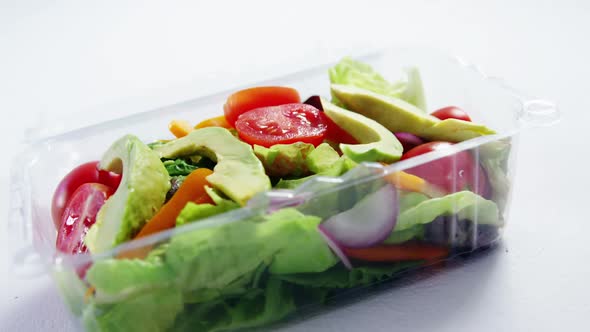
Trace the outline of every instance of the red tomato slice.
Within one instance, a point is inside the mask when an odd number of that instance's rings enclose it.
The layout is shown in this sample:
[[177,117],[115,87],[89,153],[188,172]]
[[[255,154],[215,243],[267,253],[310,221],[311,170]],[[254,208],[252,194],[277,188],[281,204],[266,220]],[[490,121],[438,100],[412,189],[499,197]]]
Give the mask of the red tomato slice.
[[[410,168],[406,172],[417,176],[451,193],[467,189],[473,190],[478,194],[485,197],[489,196],[489,186],[486,174],[482,167],[476,162],[468,151],[462,151],[455,154],[437,159],[427,163]],[[417,146],[407,152],[402,156],[401,160],[403,160],[433,151],[451,148],[450,147],[454,144],[447,142],[434,141]],[[477,191],[475,187],[477,183]]]
[[353,144],[359,144],[359,142],[350,134],[339,126],[326,116],[326,120],[328,124],[328,128],[326,136],[326,140],[336,143]]
[[224,106],[224,112],[227,122],[232,126],[234,126],[239,116],[244,113],[251,110],[262,107],[274,106],[292,103],[300,103],[301,100],[298,92],[294,88],[275,86],[270,86],[266,87],[257,87],[241,90],[229,96]]
[[239,117],[235,127],[241,139],[248,143],[269,147],[276,144],[289,144],[297,142],[309,143],[316,146],[322,143],[326,134],[328,126],[327,117],[320,111],[316,108],[310,105],[297,103],[276,106],[259,108],[246,112]]
[[442,108],[431,113],[431,115],[441,120],[449,119],[449,118],[472,122],[470,121],[472,121],[468,114],[466,112],[459,108],[455,106],[447,106],[449,107]]
[[82,184],[89,183],[102,183],[116,190],[121,179],[121,175],[98,169],[99,161],[92,161],[83,164],[75,168],[63,178],[57,187],[54,193],[52,203],[52,216],[56,229],[60,227],[61,223],[61,218],[66,205],[73,194]]
[[105,185],[97,183],[87,183],[81,185],[73,194],[66,207],[62,215],[56,243],[56,248],[61,252],[69,254],[87,253],[87,249],[84,243],[84,239],[90,227],[95,223],[97,214],[100,209],[113,192],[113,190]]

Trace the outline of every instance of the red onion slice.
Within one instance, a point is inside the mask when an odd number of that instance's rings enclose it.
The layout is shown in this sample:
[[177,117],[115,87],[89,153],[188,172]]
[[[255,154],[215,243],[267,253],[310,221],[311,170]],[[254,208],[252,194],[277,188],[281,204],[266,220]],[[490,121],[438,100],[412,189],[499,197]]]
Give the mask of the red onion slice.
[[370,247],[383,241],[390,235],[396,224],[398,212],[397,190],[389,184],[385,186],[364,198],[351,209],[330,217],[319,226],[320,231],[332,240],[337,246],[341,246],[353,248],[359,248]]
[[346,256],[341,248],[341,246],[332,238],[330,234],[326,233],[326,231],[320,226],[318,229],[319,232],[324,238],[329,247],[331,248],[334,253],[341,261],[346,268],[351,269],[352,269],[352,265],[350,261]]
[[403,147],[404,152],[408,151],[414,147],[422,144],[425,142],[421,138],[413,134],[404,132],[396,132],[398,133],[394,133],[394,134],[398,140],[399,140]]

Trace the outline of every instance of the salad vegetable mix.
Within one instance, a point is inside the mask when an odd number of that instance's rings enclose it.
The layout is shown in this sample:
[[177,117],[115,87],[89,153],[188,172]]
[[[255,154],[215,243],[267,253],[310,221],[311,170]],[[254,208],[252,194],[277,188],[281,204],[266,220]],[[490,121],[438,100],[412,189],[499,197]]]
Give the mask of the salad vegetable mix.
[[[494,242],[503,223],[504,196],[508,187],[506,161],[509,143],[489,146],[475,154],[467,149],[402,171],[383,173],[378,180],[361,182],[288,206],[268,209],[267,213],[245,213],[248,217],[232,222],[207,223],[207,218],[242,209],[258,193],[276,189],[297,189],[312,178],[342,176],[365,163],[378,163],[385,166],[434,151],[444,152],[456,143],[495,132],[453,105],[428,113],[419,69],[409,68],[405,79],[391,83],[365,63],[346,58],[329,70],[331,96],[311,96],[303,102],[298,91],[292,87],[270,86],[248,88],[230,95],[217,116],[195,124],[177,118],[168,125],[174,139],[146,143],[131,134],[120,138],[104,153],[101,160],[87,163],[72,170],[59,184],[53,197],[52,214],[57,231],[56,248],[63,254],[91,254],[98,258],[77,271],[77,278],[87,294],[75,310],[81,314],[88,331],[220,331],[256,327],[282,319],[304,305],[324,302],[341,291],[385,280],[401,270],[449,257],[458,250],[471,250]],[[111,252],[119,244],[176,228],[180,230],[155,243]],[[200,223],[204,227],[184,232],[179,229]]]

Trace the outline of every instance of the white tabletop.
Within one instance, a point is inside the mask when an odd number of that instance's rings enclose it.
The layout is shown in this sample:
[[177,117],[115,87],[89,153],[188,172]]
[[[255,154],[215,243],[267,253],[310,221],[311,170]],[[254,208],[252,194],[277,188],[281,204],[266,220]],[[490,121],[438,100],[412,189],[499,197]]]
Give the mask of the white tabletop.
[[[45,125],[53,131],[159,106],[302,69],[317,63],[325,63],[353,51],[394,44],[412,44],[432,46],[463,57],[528,92],[557,102],[564,114],[563,121],[554,127],[529,130],[521,135],[511,214],[503,243],[494,250],[435,273],[405,281],[373,295],[287,327],[291,331],[323,330],[346,331],[370,330],[375,331],[407,330],[411,331],[586,330],[590,317],[590,223],[588,219],[590,178],[588,171],[590,147],[589,58],[590,2],[564,1],[552,5],[547,1],[498,1],[485,3],[469,1],[406,1],[388,5],[371,1],[325,4],[318,1],[278,2],[243,1],[241,5],[214,1],[186,2],[174,6],[169,2],[100,1],[92,4],[75,1],[28,1],[0,1],[0,115],[0,132],[5,153],[0,180],[3,188],[9,186],[8,159],[17,153],[25,129]],[[3,232],[0,243],[0,331],[73,331],[68,312],[49,277],[26,280],[12,274],[10,260],[15,248],[23,245],[21,240]],[[101,105],[119,105],[106,113],[80,112]],[[9,192],[3,190],[0,206],[6,212]]]

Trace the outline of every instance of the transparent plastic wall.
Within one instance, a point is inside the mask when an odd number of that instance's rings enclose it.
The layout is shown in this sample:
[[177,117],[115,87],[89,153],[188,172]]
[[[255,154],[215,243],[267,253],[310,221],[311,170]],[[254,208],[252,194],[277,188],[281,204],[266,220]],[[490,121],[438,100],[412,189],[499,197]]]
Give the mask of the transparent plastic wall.
[[[445,150],[419,156],[390,165],[363,164],[338,178],[317,177],[294,190],[279,190],[258,194],[246,207],[123,244],[102,255],[62,255],[55,252],[56,233],[50,214],[51,197],[58,182],[69,170],[83,162],[98,159],[114,140],[126,134],[134,134],[146,142],[170,137],[165,128],[171,119],[188,119],[194,122],[220,114],[226,97],[237,88],[206,97],[104,123],[36,141],[14,161],[13,173],[11,225],[32,244],[19,258],[24,262],[35,258],[38,265],[50,270],[75,317],[87,330],[207,330],[257,327],[290,317],[303,309],[336,299],[340,293],[390,279],[402,271],[426,265],[490,245],[499,238],[507,222],[518,132],[529,123],[546,125],[558,116],[553,104],[518,95],[499,81],[486,78],[481,72],[454,59],[424,50],[392,49],[363,59],[390,80],[400,78],[404,66],[417,66],[422,74],[429,111],[448,105],[457,105],[468,111],[473,120],[496,130],[498,134],[465,141]],[[314,94],[329,96],[328,65],[259,84],[293,86],[305,97]],[[390,224],[356,244],[344,239],[329,225],[342,216],[354,217],[360,227],[380,218],[390,218]],[[116,259],[132,253],[141,259],[131,260]],[[387,248],[380,252],[368,250],[380,246]],[[286,239],[276,234],[293,234]]]

